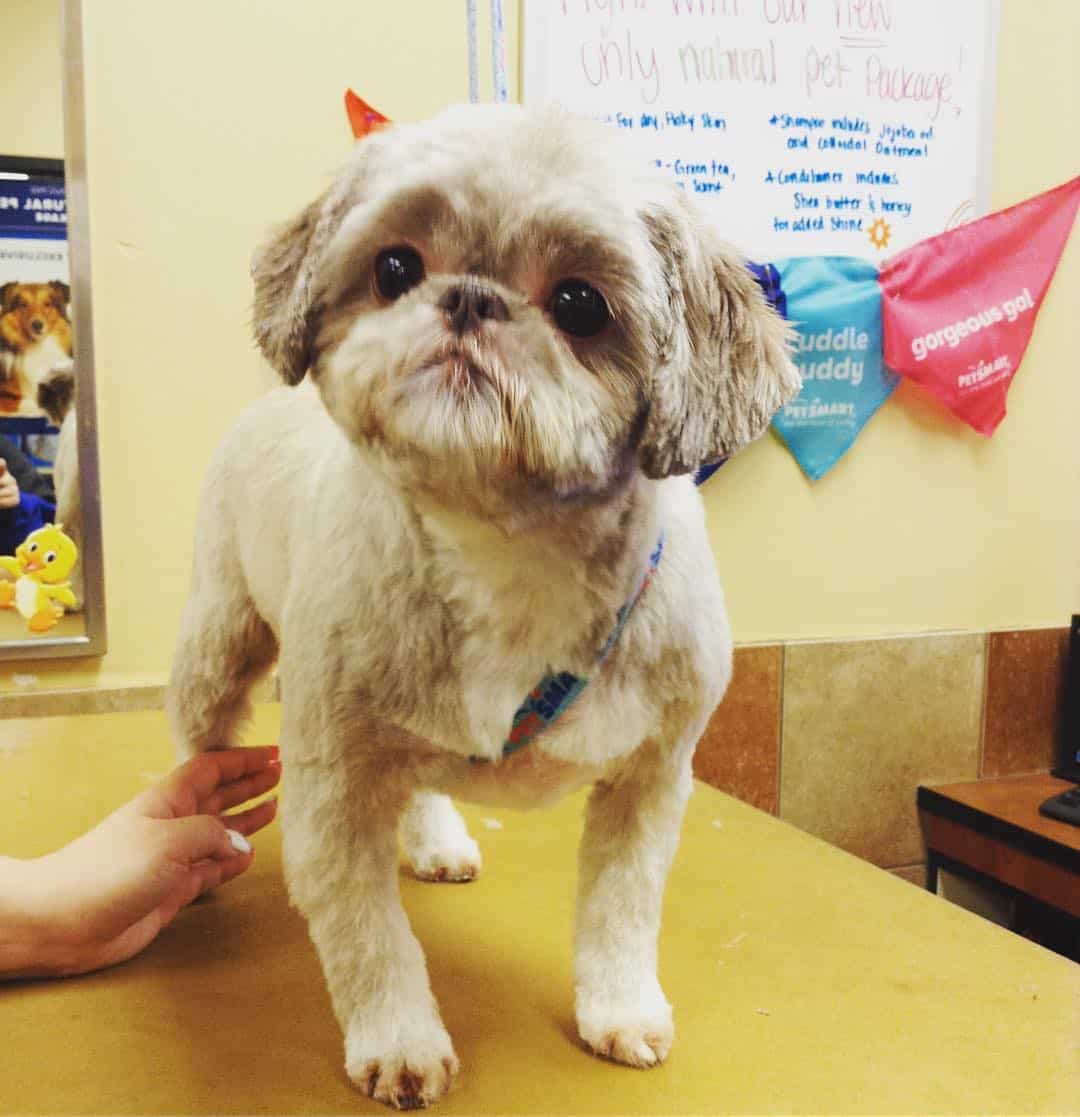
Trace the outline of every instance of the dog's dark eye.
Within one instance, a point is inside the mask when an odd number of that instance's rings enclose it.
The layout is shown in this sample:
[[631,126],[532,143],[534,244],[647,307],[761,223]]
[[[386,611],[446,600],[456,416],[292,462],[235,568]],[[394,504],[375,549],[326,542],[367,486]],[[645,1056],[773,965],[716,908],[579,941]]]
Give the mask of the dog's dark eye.
[[421,282],[424,277],[424,264],[418,253],[409,247],[398,247],[382,251],[376,258],[374,270],[375,284],[379,294],[387,300],[394,301]]
[[551,313],[556,325],[564,332],[574,337],[585,338],[594,336],[602,331],[610,319],[610,312],[602,294],[590,285],[580,280],[570,279],[560,283],[553,292],[550,305]]

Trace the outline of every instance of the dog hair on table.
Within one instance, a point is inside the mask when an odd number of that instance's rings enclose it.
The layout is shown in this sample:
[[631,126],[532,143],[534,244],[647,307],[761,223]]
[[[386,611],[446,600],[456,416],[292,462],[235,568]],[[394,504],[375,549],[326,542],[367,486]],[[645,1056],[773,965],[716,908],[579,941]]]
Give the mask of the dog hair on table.
[[[502,105],[449,109],[428,123],[394,126],[364,139],[322,196],[273,233],[254,258],[255,332],[262,351],[287,383],[247,409],[213,456],[202,498],[192,584],[171,677],[167,707],[181,754],[234,745],[252,684],[277,660],[282,699],[281,749],[290,791],[282,803],[283,861],[291,899],[306,918],[344,1035],[346,1073],[363,1092],[400,1108],[429,1104],[448,1089],[459,1065],[397,890],[398,841],[418,877],[468,881],[480,871],[480,852],[448,797],[530,807],[591,785],[580,855],[574,954],[575,1011],[581,1039],[597,1054],[641,1068],[663,1061],[673,1040],[673,1015],[655,971],[662,896],[691,785],[692,750],[731,676],[731,635],[692,471],[753,441],[798,386],[784,322],[768,307],[744,261],[715,235],[676,186],[641,169],[613,132],[554,109]],[[504,756],[504,743],[522,699],[551,671],[591,679],[574,704],[526,746]],[[636,600],[604,662],[596,663],[623,607]],[[640,598],[635,595],[662,540],[662,556]]]

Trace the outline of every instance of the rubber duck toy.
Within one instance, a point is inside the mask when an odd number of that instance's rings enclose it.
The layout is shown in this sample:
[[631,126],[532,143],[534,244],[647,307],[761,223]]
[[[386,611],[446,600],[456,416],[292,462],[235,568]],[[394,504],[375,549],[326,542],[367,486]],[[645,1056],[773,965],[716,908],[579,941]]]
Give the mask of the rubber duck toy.
[[0,608],[14,608],[27,620],[30,632],[41,633],[53,628],[64,614],[64,606],[75,607],[76,600],[68,579],[77,561],[78,551],[75,542],[63,532],[62,525],[47,525],[32,532],[15,550],[15,556],[0,556],[0,569],[8,574],[12,580],[0,579]]

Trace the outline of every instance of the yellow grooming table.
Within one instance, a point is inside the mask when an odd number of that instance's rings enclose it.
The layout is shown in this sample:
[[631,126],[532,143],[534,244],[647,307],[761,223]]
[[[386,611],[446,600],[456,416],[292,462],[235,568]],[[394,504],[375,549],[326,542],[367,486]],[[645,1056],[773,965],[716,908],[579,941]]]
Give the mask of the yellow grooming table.
[[[402,890],[463,1068],[455,1091],[436,1108],[444,1114],[1077,1113],[1080,1103],[1080,968],[707,787],[696,788],[666,897],[660,976],[676,1012],[678,1037],[667,1065],[645,1072],[605,1063],[581,1049],[572,1019],[571,932],[581,795],[546,813],[470,808],[465,812],[484,855],[483,877],[468,885],[425,885],[403,876]],[[303,920],[289,908],[280,872],[278,831],[256,837],[257,861],[250,873],[185,912],[143,955],[113,970],[76,979],[0,985],[0,1113],[71,1114],[382,1113],[386,1110],[352,1090],[343,1072],[340,1036]],[[79,832],[172,764],[163,717],[158,714],[112,714],[93,717],[0,722],[0,852],[26,856],[46,851]],[[249,743],[275,740],[276,710],[260,709]]]

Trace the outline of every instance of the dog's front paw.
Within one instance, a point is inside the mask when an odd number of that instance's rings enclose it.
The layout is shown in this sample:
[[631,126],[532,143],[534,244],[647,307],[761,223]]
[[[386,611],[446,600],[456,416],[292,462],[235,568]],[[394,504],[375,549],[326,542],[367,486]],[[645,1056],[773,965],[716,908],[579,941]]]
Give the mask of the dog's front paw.
[[449,799],[443,795],[421,792],[414,796],[402,821],[401,832],[405,854],[416,876],[422,880],[458,882],[472,881],[480,874],[481,854],[478,845],[469,834],[464,821]]
[[468,833],[440,837],[439,841],[424,845],[417,845],[407,851],[414,874],[421,880],[443,882],[467,882],[476,879],[481,870],[481,853],[478,845]]
[[367,1096],[398,1109],[414,1109],[426,1107],[436,1101],[448,1091],[460,1066],[448,1035],[444,1033],[426,1044],[401,1044],[396,1049],[379,1052],[372,1050],[366,1043],[346,1041],[346,1070],[353,1083]]
[[631,1066],[645,1068],[658,1065],[666,1059],[674,1038],[674,1027],[671,1007],[658,987],[652,995],[627,1000],[579,996],[577,1010],[578,1031],[581,1039],[597,1055]]

